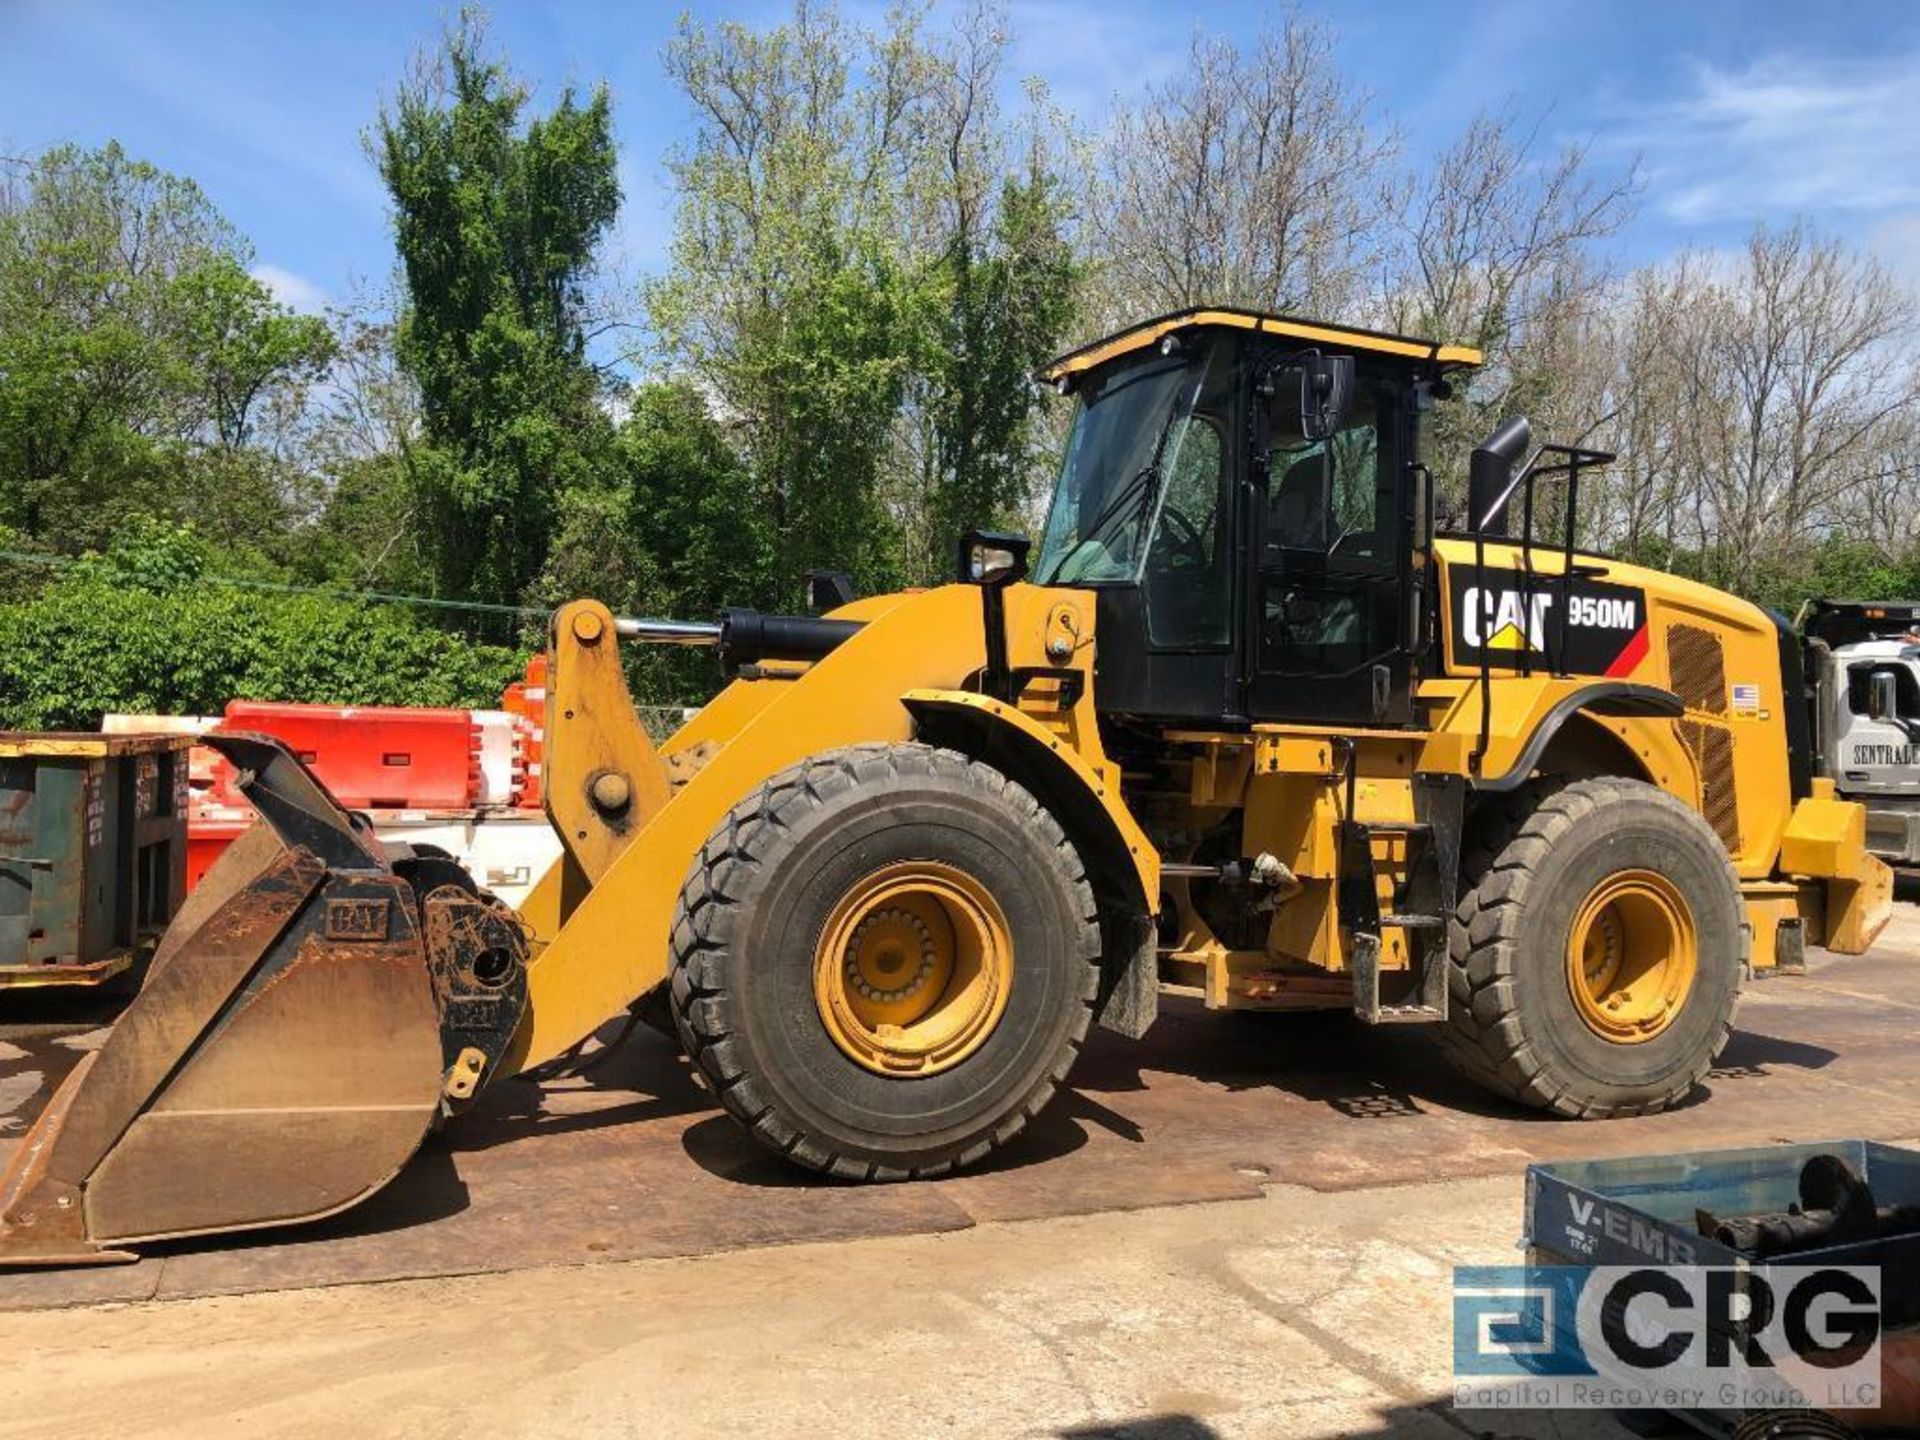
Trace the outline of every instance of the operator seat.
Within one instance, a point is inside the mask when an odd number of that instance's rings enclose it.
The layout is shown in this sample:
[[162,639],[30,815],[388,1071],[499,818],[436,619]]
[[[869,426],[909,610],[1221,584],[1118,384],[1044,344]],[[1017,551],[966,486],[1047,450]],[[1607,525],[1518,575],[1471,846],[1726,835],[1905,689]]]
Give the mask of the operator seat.
[[1328,458],[1325,446],[1316,446],[1312,451],[1291,464],[1272,493],[1269,507],[1268,542],[1294,549],[1324,551],[1329,543],[1327,494],[1329,490]]

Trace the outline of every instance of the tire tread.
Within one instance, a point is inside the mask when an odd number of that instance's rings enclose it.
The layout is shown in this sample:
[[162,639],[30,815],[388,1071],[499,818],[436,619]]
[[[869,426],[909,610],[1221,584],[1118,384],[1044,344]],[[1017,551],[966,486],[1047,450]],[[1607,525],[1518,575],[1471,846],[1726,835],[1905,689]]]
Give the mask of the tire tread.
[[[1435,1028],[1442,1053],[1461,1074],[1487,1090],[1518,1103],[1571,1118],[1600,1119],[1655,1113],[1681,1100],[1702,1081],[1723,1052],[1731,1034],[1731,1023],[1723,1025],[1713,1045],[1656,1096],[1627,1100],[1580,1093],[1552,1073],[1525,1035],[1514,989],[1519,922],[1539,863],[1574,826],[1609,804],[1641,803],[1664,809],[1690,827],[1704,828],[1704,820],[1676,797],[1644,782],[1614,776],[1562,782],[1542,779],[1498,798],[1476,815],[1462,859],[1463,881],[1473,881],[1458,901],[1449,958],[1449,1022]],[[1727,883],[1737,891],[1738,881],[1730,862],[1726,862]]]
[[[1053,816],[1028,791],[996,770],[958,752],[917,743],[868,743],[825,752],[777,773],[737,804],[711,835],[689,871],[671,932],[670,995],[677,1030],[697,1076],[730,1115],[766,1144],[804,1167],[856,1182],[929,1178],[974,1164],[1012,1139],[1050,1100],[1077,1058],[1090,1026],[1099,977],[1100,939],[1094,894],[1079,855]],[[824,806],[853,788],[884,795],[907,781],[941,779],[991,796],[1042,838],[1060,879],[1074,894],[1081,917],[1076,945],[1084,981],[1060,1053],[988,1134],[951,1158],[905,1168],[835,1152],[809,1135],[761,1094],[731,1038],[726,963],[737,928],[745,923],[748,900],[745,872],[761,870],[800,808]]]

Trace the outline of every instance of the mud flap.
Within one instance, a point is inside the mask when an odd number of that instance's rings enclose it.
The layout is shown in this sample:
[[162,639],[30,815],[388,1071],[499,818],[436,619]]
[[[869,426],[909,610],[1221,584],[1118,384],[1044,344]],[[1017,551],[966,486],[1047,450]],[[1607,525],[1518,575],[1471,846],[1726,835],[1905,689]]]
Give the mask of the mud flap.
[[284,746],[264,736],[208,736],[241,770],[241,785],[262,818],[208,873],[158,947],[146,986],[98,1053],[73,1072],[31,1130],[0,1186],[0,1264],[68,1264],[135,1257],[117,1248],[134,1242],[312,1220],[347,1208],[385,1186],[413,1153],[449,1096],[469,1097],[502,1051],[525,1006],[525,943],[510,917],[471,886],[448,882],[446,861],[429,868],[436,886],[426,898],[365,827],[341,810]]
[[1102,907],[1103,960],[1095,1013],[1100,1025],[1129,1039],[1142,1040],[1157,1018],[1159,992],[1158,941],[1154,918],[1143,913]]

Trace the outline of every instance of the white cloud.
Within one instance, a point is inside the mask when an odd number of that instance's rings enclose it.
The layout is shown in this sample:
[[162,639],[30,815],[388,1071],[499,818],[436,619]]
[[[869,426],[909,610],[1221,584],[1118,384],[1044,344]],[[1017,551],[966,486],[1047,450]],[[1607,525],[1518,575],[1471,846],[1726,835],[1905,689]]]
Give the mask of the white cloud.
[[1920,211],[1910,211],[1891,216],[1877,224],[1868,232],[1866,245],[1886,268],[1920,297]]
[[1920,103],[1920,51],[1859,60],[1769,57],[1737,70],[1701,63],[1692,67],[1690,86],[1677,99],[1638,108],[1612,129],[1615,138],[1644,157],[1650,202],[1671,219],[1686,225],[1808,214],[1818,218],[1839,211],[1853,218],[1920,206]]
[[281,267],[263,263],[254,265],[250,272],[253,278],[266,287],[277,300],[294,310],[305,313],[317,313],[324,309],[330,298],[323,289],[304,277]]

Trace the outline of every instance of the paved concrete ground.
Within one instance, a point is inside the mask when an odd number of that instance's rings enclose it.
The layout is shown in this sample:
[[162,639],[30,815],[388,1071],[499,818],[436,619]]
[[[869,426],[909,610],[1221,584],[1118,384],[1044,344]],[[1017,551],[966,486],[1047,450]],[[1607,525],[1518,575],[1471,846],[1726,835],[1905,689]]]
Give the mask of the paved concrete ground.
[[93,1436],[137,1437],[633,1437],[833,1435],[845,1440],[957,1437],[1125,1437],[1129,1440],[1239,1440],[1243,1437],[1460,1436],[1614,1437],[1623,1433],[1602,1416],[1460,1415],[1448,1404],[1450,1266],[1511,1260],[1521,1194],[1515,1176],[1330,1194],[1281,1185],[1252,1200],[978,1226],[963,1232],[743,1251],[714,1256],[116,1307],[0,1315],[0,1437]]
[[[1755,987],[1742,1010],[1739,1037],[1699,1101],[1669,1116],[1597,1126],[1546,1122],[1484,1101],[1446,1076],[1417,1037],[1324,1018],[1251,1021],[1181,1011],[1144,1047],[1103,1039],[1045,1123],[996,1169],[944,1183],[873,1188],[812,1185],[758,1156],[690,1087],[664,1047],[643,1043],[588,1086],[506,1089],[493,1108],[450,1130],[373,1209],[317,1235],[176,1248],[139,1266],[0,1281],[0,1436],[558,1435],[1130,1436],[1137,1440],[1394,1435],[1617,1436],[1613,1422],[1589,1416],[1460,1416],[1446,1403],[1450,1266],[1512,1259],[1526,1159],[1859,1135],[1920,1135],[1920,912],[1907,906],[1876,954]],[[98,1034],[81,1022],[0,1030],[0,1122],[28,1117],[55,1076]],[[492,1272],[368,1286],[337,1282],[462,1271]],[[144,1301],[312,1284],[336,1288]]]

